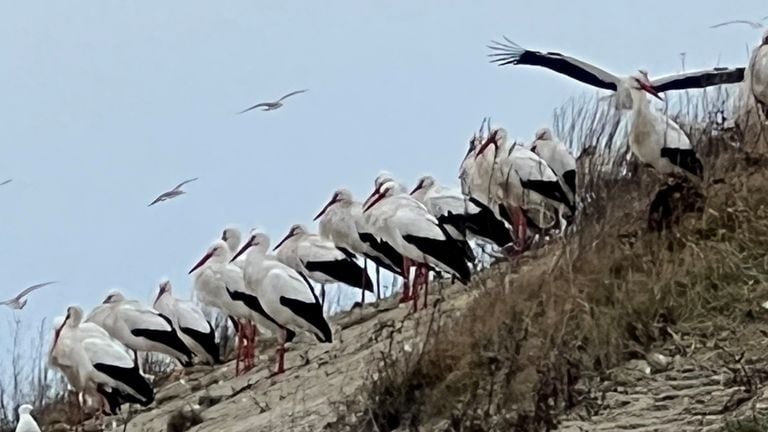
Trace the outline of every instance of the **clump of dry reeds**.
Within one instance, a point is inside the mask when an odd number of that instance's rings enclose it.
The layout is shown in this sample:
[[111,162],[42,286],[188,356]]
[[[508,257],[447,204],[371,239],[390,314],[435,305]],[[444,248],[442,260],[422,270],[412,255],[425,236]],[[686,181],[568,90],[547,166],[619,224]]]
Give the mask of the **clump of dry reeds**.
[[641,357],[674,336],[707,337],[743,318],[745,312],[768,297],[768,169],[768,159],[739,145],[739,133],[712,119],[729,113],[727,93],[711,93],[689,101],[676,117],[689,134],[707,168],[702,211],[685,214],[674,228],[663,233],[649,233],[646,228],[648,204],[663,181],[628,158],[626,139],[618,117],[592,99],[571,102],[556,113],[555,130],[580,156],[582,211],[575,230],[563,241],[550,244],[514,265],[498,265],[477,276],[483,291],[458,318],[432,331],[420,351],[383,356],[365,391],[356,426],[379,431],[438,424],[444,430],[501,431],[537,431],[554,429],[559,414],[582,402],[583,383],[628,359]]

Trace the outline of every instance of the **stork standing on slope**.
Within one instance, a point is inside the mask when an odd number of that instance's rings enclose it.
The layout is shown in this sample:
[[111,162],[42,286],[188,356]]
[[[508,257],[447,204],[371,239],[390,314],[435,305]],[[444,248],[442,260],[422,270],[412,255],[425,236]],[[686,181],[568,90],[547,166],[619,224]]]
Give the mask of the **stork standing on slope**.
[[195,273],[194,278],[194,289],[200,302],[210,307],[218,309],[236,320],[237,324],[236,375],[241,373],[240,365],[242,360],[244,366],[242,370],[246,371],[253,367],[254,350],[257,327],[252,324],[265,325],[265,318],[258,310],[254,310],[234,299],[242,294],[247,294],[242,270],[235,265],[228,262],[233,256],[224,240],[215,240],[203,256],[190,270],[189,274]]
[[537,214],[537,209],[540,213],[548,204],[557,209],[557,217],[562,219],[562,214],[566,211],[572,214],[575,210],[575,206],[558,177],[545,161],[528,149],[516,144],[508,146],[506,129],[497,128],[492,130],[485,142],[475,153],[475,158],[481,158],[488,148],[494,147],[495,168],[491,175],[491,194],[504,208],[510,223],[517,228],[518,251],[523,251],[527,246],[526,238],[529,220],[540,230],[548,228]]
[[278,347],[276,353],[276,367],[273,374],[279,374],[284,372],[285,343],[292,341],[298,330],[314,335],[319,342],[332,343],[332,333],[329,325],[323,314],[323,308],[307,277],[268,255],[270,240],[266,234],[253,230],[249,238],[231,260],[233,261],[247,252],[244,267],[245,282],[249,295],[241,295],[235,298],[253,308],[261,308],[270,328],[278,337]]
[[[404,257],[403,272],[405,274],[403,300],[413,299],[414,311],[418,309],[418,286],[421,282],[424,286],[424,308],[427,304],[428,286],[428,266],[432,266],[455,276],[464,284],[469,283],[471,274],[464,249],[423,205],[406,193],[401,193],[397,183],[389,181],[376,188],[364,204],[363,210],[368,216],[378,235],[385,241],[390,244]],[[417,264],[413,284],[413,293],[411,293],[408,278],[411,261]]]
[[82,402],[82,396],[87,395],[97,396],[100,403],[100,410],[105,410],[104,401],[107,405],[107,411],[111,414],[116,414],[122,402],[137,403],[147,407],[154,401],[154,392],[150,385],[141,374],[137,364],[123,345],[111,336],[101,327],[92,323],[82,322],[83,310],[76,306],[70,306],[65,317],[57,324],[49,356],[49,362],[51,366],[60,370],[80,395],[78,400]]
[[94,323],[105,329],[110,335],[134,351],[138,362],[138,351],[155,352],[165,354],[176,359],[184,366],[191,366],[193,353],[179,336],[170,318],[134,300],[128,300],[118,291],[113,291],[105,299],[103,303],[92,310],[86,318],[86,322]]
[[[371,260],[376,266],[376,293],[377,299],[381,299],[380,286],[380,268],[382,267],[395,274],[402,276],[400,266],[402,262],[402,256],[390,246],[377,240],[371,233],[372,229],[366,222],[362,214],[362,204],[355,201],[350,191],[346,189],[340,189],[335,191],[331,198],[319,213],[315,216],[314,220],[318,220],[319,235],[330,240],[337,246],[364,257],[364,270],[367,275],[367,261]],[[365,290],[362,290],[361,306],[364,303]]]
[[756,104],[763,116],[763,122],[768,121],[768,29],[762,36],[760,45],[753,50],[752,56],[749,64],[745,81],[747,93],[748,97],[753,97]]
[[349,251],[338,247],[331,241],[311,233],[302,224],[295,224],[290,229],[288,233],[275,247],[277,259],[297,271],[303,273],[316,282],[321,284],[321,303],[325,304],[325,284],[332,283],[341,283],[366,291],[373,292],[373,285],[369,275],[358,263],[354,261],[355,255]]
[[159,284],[159,290],[153,305],[154,309],[171,319],[174,326],[180,337],[196,356],[211,365],[220,364],[219,348],[216,342],[215,331],[198,306],[192,302],[173,297],[171,282],[166,280]]
[[[492,243],[502,248],[514,240],[505,222],[496,216],[490,208],[475,198],[463,195],[460,190],[441,185],[431,176],[427,175],[420,178],[411,193],[412,197],[423,204],[438,221],[447,227],[452,236],[458,240],[462,240],[468,233],[486,242]],[[468,259],[474,262],[474,256],[468,253]]]

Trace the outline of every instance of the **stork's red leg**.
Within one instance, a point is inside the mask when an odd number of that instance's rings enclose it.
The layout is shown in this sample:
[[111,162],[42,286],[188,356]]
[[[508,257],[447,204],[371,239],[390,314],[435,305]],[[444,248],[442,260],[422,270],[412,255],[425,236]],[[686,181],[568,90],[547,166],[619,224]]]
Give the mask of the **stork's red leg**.
[[404,257],[403,260],[403,293],[401,298],[400,303],[408,302],[411,298],[411,285],[409,281],[410,275],[410,268],[411,264],[409,259]]
[[236,334],[236,376],[240,376],[240,360],[242,352],[242,333],[243,329],[242,327],[242,323],[239,324]]
[[368,259],[364,258],[364,270],[362,280],[362,288],[363,286],[361,297],[361,309],[362,309],[365,303],[365,296],[366,286],[365,284],[366,280],[367,275],[368,277],[367,268],[367,263]]
[[284,373],[285,371],[284,365],[285,345],[285,341],[287,337],[287,333],[285,329],[279,329],[278,332],[278,346],[276,350],[276,368],[272,375],[272,376]]
[[424,294],[423,309],[427,309],[428,303],[427,299],[428,295],[429,279],[429,269],[428,269],[425,264],[423,272],[424,284]]

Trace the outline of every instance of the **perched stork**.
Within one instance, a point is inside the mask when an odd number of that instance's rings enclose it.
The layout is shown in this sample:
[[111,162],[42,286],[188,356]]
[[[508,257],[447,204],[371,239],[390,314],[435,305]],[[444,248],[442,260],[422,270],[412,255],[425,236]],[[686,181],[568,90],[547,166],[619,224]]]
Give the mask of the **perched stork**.
[[128,300],[118,291],[113,291],[105,299],[103,303],[92,310],[86,318],[86,322],[94,323],[105,329],[109,334],[129,348],[135,351],[155,352],[165,354],[176,359],[184,366],[191,366],[193,353],[180,337],[173,325],[171,319],[155,310],[143,305],[139,301]]
[[503,247],[511,243],[513,239],[507,224],[502,220],[487,206],[477,199],[462,194],[460,190],[441,185],[431,176],[427,175],[419,179],[411,194],[415,199],[423,204],[437,220],[448,228],[454,238],[461,241],[468,231],[468,233],[484,241]]
[[[402,261],[402,256],[390,246],[377,240],[362,214],[362,204],[355,201],[350,191],[346,189],[340,189],[335,191],[331,198],[319,213],[315,216],[314,220],[318,221],[319,235],[332,241],[337,247],[346,249],[350,252],[364,257],[364,268],[367,274],[367,260],[372,261],[376,266],[376,278],[377,298],[380,298],[380,268],[383,268],[395,274],[402,276],[400,265]],[[362,291],[362,303],[366,291]]]
[[748,94],[753,95],[756,103],[763,115],[764,121],[768,121],[768,30],[763,35],[760,45],[754,49],[750,62],[747,74],[748,78],[744,81],[748,84]]
[[321,296],[324,305],[325,290],[324,285],[330,283],[342,283],[366,291],[373,292],[373,285],[369,275],[354,259],[355,255],[348,250],[338,247],[331,241],[311,233],[302,224],[295,224],[290,229],[288,233],[275,247],[277,258],[285,264],[297,271],[305,274],[310,278],[321,285]]
[[[526,65],[543,67],[564,75],[591,86],[617,93],[617,105],[622,109],[631,109],[631,101],[630,90],[634,83],[631,77],[621,78],[595,66],[575,58],[554,52],[543,52],[528,50],[505,38],[505,42],[494,42],[489,47],[493,52],[489,55],[493,62],[500,66],[511,65]],[[744,79],[745,67],[739,67],[733,68],[717,67],[715,68],[666,76],[647,83],[658,93],[663,93],[668,91],[703,88],[718,85],[737,83]]]
[[319,342],[332,343],[332,332],[330,326],[324,316],[322,306],[306,276],[277,260],[266,255],[270,245],[270,239],[266,234],[253,230],[250,237],[233,257],[232,262],[248,250],[244,266],[245,280],[248,294],[241,295],[235,298],[253,308],[261,308],[269,326],[278,337],[277,364],[274,374],[284,373],[285,342],[291,342],[299,330],[315,336]]
[[141,374],[137,364],[123,345],[113,338],[101,327],[92,323],[82,322],[83,310],[76,306],[70,306],[65,317],[57,323],[53,341],[49,356],[49,363],[62,372],[69,382],[81,395],[98,393],[101,410],[106,400],[108,412],[114,415],[119,410],[120,404],[124,402],[137,403],[143,406],[149,406],[154,400],[154,390]]
[[257,323],[261,326],[266,324],[265,318],[258,310],[254,310],[235,299],[242,293],[246,293],[243,271],[237,266],[228,262],[232,258],[232,253],[224,240],[216,240],[208,249],[203,257],[190,269],[189,274],[195,273],[194,278],[194,289],[200,302],[210,307],[218,309],[233,318],[233,322],[237,322],[237,334],[236,375],[241,374],[240,363],[244,363],[244,372],[253,367],[254,349],[257,327],[252,324]]
[[562,219],[564,209],[572,214],[575,210],[575,206],[558,177],[545,161],[531,151],[517,144],[508,145],[506,129],[495,128],[476,153],[476,158],[481,158],[489,147],[494,146],[495,167],[491,183],[493,197],[504,206],[509,220],[517,229],[517,235],[520,250],[525,249],[528,220],[532,221],[541,229],[548,228],[535,221],[534,213],[548,203],[556,208],[558,218]]
[[166,280],[160,283],[159,290],[153,305],[155,310],[170,318],[180,337],[196,356],[209,364],[217,364],[221,363],[215,332],[212,325],[205,317],[201,309],[194,303],[173,297],[171,282]]
[[566,186],[573,200],[576,196],[576,160],[561,141],[556,139],[550,128],[542,128],[537,131],[533,142],[531,146],[531,150],[544,160],[552,169]]
[[[450,235],[446,229],[426,208],[407,193],[400,193],[397,182],[389,181],[376,188],[364,204],[364,213],[371,213],[369,221],[374,220],[378,235],[381,235],[383,240],[390,244],[404,257],[403,270],[405,280],[403,300],[413,299],[414,309],[418,309],[418,300],[417,283],[420,278],[425,285],[425,308],[428,294],[428,276],[427,266],[435,267],[457,277],[464,285],[469,282],[471,275],[464,248]],[[409,267],[411,261],[418,264],[411,295],[408,283]]]

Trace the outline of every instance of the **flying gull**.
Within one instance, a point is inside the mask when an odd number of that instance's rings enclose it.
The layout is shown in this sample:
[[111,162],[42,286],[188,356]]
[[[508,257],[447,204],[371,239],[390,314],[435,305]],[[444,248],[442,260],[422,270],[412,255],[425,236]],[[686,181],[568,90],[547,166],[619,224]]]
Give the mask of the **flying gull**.
[[3,305],[15,310],[19,310],[23,309],[27,302],[26,296],[32,292],[38,289],[43,287],[58,282],[56,281],[51,281],[30,286],[22,291],[15,297],[5,301],[1,302],[0,301],[0,305]]
[[242,114],[256,108],[263,107],[262,111],[270,111],[275,110],[283,106],[282,101],[294,95],[306,92],[309,90],[307,89],[290,92],[276,101],[270,102],[265,102],[259,103],[248,108],[237,114]]
[[147,206],[151,206],[157,203],[171,199],[176,197],[185,193],[185,191],[181,190],[182,186],[193,181],[197,180],[199,178],[191,178],[193,179],[186,180],[182,182],[175,187],[171,190],[165,192],[160,195],[152,202]]
[[6,180],[2,182],[0,182],[0,186],[2,186],[10,183],[14,180],[13,179],[9,179],[7,180]]
[[712,28],[716,28],[729,25],[736,24],[744,24],[749,26],[754,29],[760,29],[764,27],[764,24],[762,24],[762,21],[767,21],[768,17],[763,17],[761,22],[757,22],[749,20],[734,20],[723,22],[709,27]]

